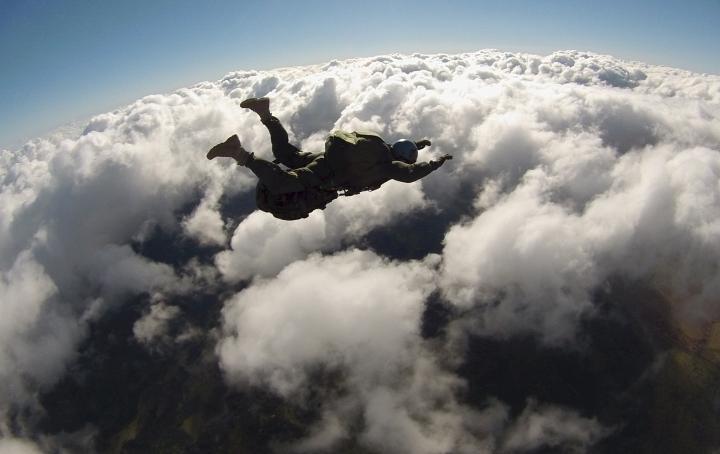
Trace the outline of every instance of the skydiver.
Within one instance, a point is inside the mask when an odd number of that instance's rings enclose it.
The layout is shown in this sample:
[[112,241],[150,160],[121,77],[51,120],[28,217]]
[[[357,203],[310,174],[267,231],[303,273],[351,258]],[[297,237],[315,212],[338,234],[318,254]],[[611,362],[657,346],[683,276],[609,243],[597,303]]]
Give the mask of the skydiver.
[[[425,139],[416,142],[402,139],[391,146],[375,135],[352,132],[335,131],[326,139],[324,153],[304,152],[289,143],[288,134],[277,118],[271,114],[268,97],[246,99],[239,105],[256,113],[270,133],[274,163],[254,156],[243,147],[237,135],[233,135],[224,142],[213,147],[207,154],[207,158],[228,157],[235,159],[237,163],[250,169],[259,179],[256,196],[259,209],[272,213],[276,217],[289,220],[303,218],[315,209],[322,209],[341,192],[345,195],[352,195],[364,191],[377,189],[390,179],[410,183],[422,178],[438,168],[453,156],[447,154],[434,161],[416,163],[419,150],[431,145],[430,141]],[[284,170],[279,164],[286,166],[290,170]]]

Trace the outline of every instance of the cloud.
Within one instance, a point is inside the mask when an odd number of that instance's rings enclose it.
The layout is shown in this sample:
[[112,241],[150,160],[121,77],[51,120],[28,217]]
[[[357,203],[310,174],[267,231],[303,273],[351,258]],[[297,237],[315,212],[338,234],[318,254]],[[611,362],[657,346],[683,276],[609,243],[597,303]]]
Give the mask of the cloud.
[[[2,315],[0,322],[0,338],[3,348],[0,352],[0,395],[5,403],[21,403],[32,400],[33,396],[26,387],[26,383],[30,382],[42,387],[47,386],[62,369],[65,361],[72,356],[74,342],[80,333],[74,320],[67,318],[51,304],[51,300],[58,292],[56,287],[35,260],[30,252],[26,251],[19,255],[12,268],[0,275],[0,292],[3,296]],[[0,408],[3,414],[8,408]]]
[[35,445],[31,442],[14,438],[4,439],[0,440],[0,454],[39,454],[43,452]]
[[314,255],[303,261],[294,262],[270,281],[260,281],[235,296],[225,307],[224,314],[226,336],[219,346],[221,365],[231,379],[267,382],[282,394],[287,395],[298,391],[304,383],[306,366],[337,363],[351,365],[373,380],[382,376],[386,365],[392,364],[406,354],[406,337],[416,335],[424,299],[432,288],[433,274],[426,264],[413,262],[402,264],[387,263],[371,252],[352,250],[338,255],[326,257]]
[[183,220],[182,225],[185,232],[188,236],[197,239],[201,244],[208,245],[224,246],[227,241],[227,235],[225,229],[225,223],[220,212],[219,204],[222,193],[222,185],[215,184],[208,189],[200,203],[189,216]]
[[601,426],[593,419],[582,418],[575,412],[553,406],[541,405],[534,401],[530,401],[522,413],[506,432],[502,448],[502,452],[531,452],[540,448],[549,448],[554,449],[562,446],[566,448],[568,452],[586,452],[588,448],[607,434],[607,430]]
[[417,330],[425,301],[433,287],[434,271],[439,257],[431,256],[423,262],[390,262],[368,251],[351,250],[329,256],[314,255],[287,267],[271,280],[259,280],[227,301],[223,313],[224,335],[218,347],[221,365],[230,383],[268,387],[291,400],[303,399],[319,368],[343,371],[342,392],[325,394],[322,402],[323,416],[312,433],[287,449],[297,452],[329,451],[341,441],[347,439],[360,420],[360,442],[377,452],[439,453],[452,451],[469,453],[530,451],[542,447],[568,447],[580,452],[608,433],[597,421],[580,417],[576,412],[555,406],[541,406],[532,400],[515,420],[510,419],[507,408],[500,402],[489,402],[481,411],[465,406],[457,400],[463,383],[445,368],[435,349],[421,338]]
[[151,306],[149,311],[141,318],[137,320],[133,326],[133,333],[136,339],[142,343],[146,344],[150,344],[158,338],[165,338],[167,334],[169,322],[179,315],[180,311],[177,307],[169,306],[161,301]]
[[426,298],[433,287],[434,269],[439,257],[431,256],[422,262],[390,262],[369,251],[351,250],[329,256],[314,255],[290,265],[271,280],[258,280],[228,301],[223,312],[224,335],[218,347],[221,365],[229,381],[238,384],[265,385],[287,398],[303,399],[313,372],[319,368],[342,371],[347,389],[339,396],[327,395],[323,403],[323,418],[316,430],[293,448],[301,452],[330,449],[351,432],[350,421],[361,419],[363,428],[360,436],[363,443],[384,452],[409,449],[419,453],[440,453],[455,449],[466,450],[477,441],[461,414],[474,415],[475,411],[464,407],[455,400],[454,392],[460,387],[460,382],[443,369],[419,336],[418,327]]
[[206,166],[204,150],[233,127],[231,117],[240,109],[215,86],[202,85],[167,95],[146,97],[122,109],[95,117],[80,137],[33,140],[17,151],[2,151],[0,207],[0,272],[2,276],[2,337],[4,348],[2,356],[3,398],[0,412],[5,413],[13,406],[32,406],[37,389],[45,389],[61,376],[90,323],[105,314],[105,310],[141,293],[164,293],[170,296],[190,291],[192,276],[183,276],[184,270],[142,256],[136,248],[158,231],[183,232],[177,215],[189,205],[195,205],[198,194],[219,186],[225,189],[215,192],[232,194],[252,187],[250,178],[230,167]]
[[[544,56],[485,50],[457,55],[391,55],[268,71],[241,71],[168,94],[150,96],[90,120],[80,135],[33,140],[17,151],[0,151],[0,289],[2,293],[0,414],[37,405],[34,396],[60,379],[92,323],[141,294],[151,301],[135,324],[135,336],[150,343],[162,338],[169,321],[185,317],[173,300],[206,291],[226,300],[217,352],[230,384],[264,386],[285,397],[302,395],[311,370],[325,368],[346,373],[346,392],[329,399],[311,433],[291,449],[312,453],[352,437],[375,451],[474,452],[565,445],[582,450],[599,439],[600,425],[570,409],[533,403],[515,420],[504,403],[490,400],[484,409],[463,404],[463,382],[453,368],[461,349],[424,339],[418,334],[429,294],[439,295],[455,309],[451,335],[473,334],[501,339],[530,335],[557,348],[574,343],[585,319],[595,316],[594,293],[615,276],[641,281],[674,302],[671,311],[678,320],[701,327],[717,319],[720,249],[720,78],[572,50]],[[274,114],[287,126],[292,141],[308,151],[321,151],[325,135],[334,128],[375,130],[388,140],[430,138],[434,144],[420,155],[423,161],[447,152],[455,159],[415,184],[389,183],[376,191],[338,200],[303,221],[287,222],[236,205],[254,189],[255,179],[248,171],[224,160],[206,161],[205,151],[235,132],[257,156],[271,158],[269,135],[256,116],[238,106],[245,97],[270,95]],[[407,231],[412,222],[445,230],[444,243],[422,247],[440,254],[406,262],[384,258],[391,248],[368,239],[377,231],[417,248],[427,232]],[[344,423],[352,417],[364,421],[358,433]]]
[[[565,176],[555,174],[559,167],[539,169],[526,173],[523,182],[509,194],[499,196],[471,222],[453,227],[445,237],[443,287],[449,300],[462,307],[478,306],[480,315],[472,329],[495,335],[508,335],[533,332],[550,342],[572,339],[581,317],[592,312],[590,294],[609,277],[620,276],[663,283],[661,290],[687,303],[677,310],[696,322],[716,319],[717,311],[709,293],[716,287],[717,240],[717,181],[720,153],[706,148],[678,149],[667,146],[650,148],[616,159],[612,167],[602,166],[608,174],[599,181],[611,179],[612,185],[600,184],[601,192],[585,203],[587,194],[567,205],[563,199],[572,193],[564,185]],[[583,166],[581,159],[573,165]]]
[[580,315],[592,308],[588,293],[599,281],[593,261],[582,240],[583,226],[573,215],[557,205],[545,204],[532,186],[523,191],[517,190],[484,212],[469,224],[454,227],[447,233],[443,255],[443,288],[449,300],[462,308],[479,307],[479,320],[473,320],[474,330],[497,336],[507,336],[530,331],[545,337],[550,341],[572,337]]
[[289,264],[318,251],[334,251],[344,243],[359,239],[374,228],[392,222],[394,218],[424,208],[427,204],[419,184],[405,184],[397,182],[389,182],[383,191],[364,193],[347,199],[343,198],[334,202],[323,211],[315,211],[307,218],[290,223],[276,219],[267,213],[256,211],[243,220],[234,231],[229,249],[216,255],[216,264],[225,279],[231,282],[250,279],[254,276],[273,276]]
[[341,394],[326,394],[322,402],[323,416],[310,435],[288,448],[296,452],[327,451],[352,435],[354,421],[361,420],[359,441],[377,452],[410,451],[420,453],[465,452],[492,452],[501,445],[506,451],[531,450],[543,446],[589,446],[606,433],[602,425],[559,407],[541,407],[532,401],[514,422],[509,419],[507,408],[499,402],[490,402],[481,411],[462,405],[457,397],[463,383],[444,367],[438,351],[419,336],[418,328],[425,301],[433,287],[434,271],[440,257],[430,256],[423,262],[390,262],[368,251],[352,250],[329,256],[315,255],[284,268],[273,280],[259,280],[227,301],[223,312],[224,334],[218,348],[221,365],[229,381],[238,385],[267,386],[288,399],[302,401],[318,369],[342,370]]

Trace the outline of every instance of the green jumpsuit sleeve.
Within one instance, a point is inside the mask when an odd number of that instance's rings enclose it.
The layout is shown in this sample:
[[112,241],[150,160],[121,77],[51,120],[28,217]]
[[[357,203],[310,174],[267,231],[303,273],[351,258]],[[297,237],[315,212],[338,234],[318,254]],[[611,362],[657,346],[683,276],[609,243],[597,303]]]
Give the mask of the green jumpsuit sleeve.
[[412,164],[407,164],[400,161],[392,161],[384,168],[387,178],[407,183],[416,181],[426,176],[441,166],[441,162],[437,161],[424,162]]

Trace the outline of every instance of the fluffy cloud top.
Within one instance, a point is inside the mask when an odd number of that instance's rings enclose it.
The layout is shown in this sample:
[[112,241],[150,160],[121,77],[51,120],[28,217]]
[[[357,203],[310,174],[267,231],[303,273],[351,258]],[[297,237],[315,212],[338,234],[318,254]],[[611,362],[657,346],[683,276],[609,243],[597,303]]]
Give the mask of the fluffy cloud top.
[[351,367],[365,376],[356,378],[364,383],[382,381],[385,374],[395,375],[392,366],[399,366],[413,356],[408,338],[416,337],[424,300],[432,288],[433,273],[428,264],[413,262],[399,264],[386,262],[371,252],[352,250],[341,254],[325,257],[315,255],[290,265],[270,281],[261,281],[235,296],[225,307],[224,318],[228,335],[219,346],[221,364],[231,378],[266,381],[281,393],[287,395],[299,392],[305,381],[305,374],[310,368],[322,365]]
[[169,322],[178,316],[180,311],[177,307],[169,306],[161,301],[151,306],[149,311],[140,319],[136,321],[133,327],[133,333],[138,341],[149,344],[159,338],[166,337]]
[[[150,343],[162,336],[168,320],[178,315],[171,298],[203,288],[226,296],[218,355],[230,383],[266,386],[287,397],[300,392],[314,366],[345,371],[348,391],[327,403],[322,422],[295,449],[310,451],[327,448],[350,435],[346,417],[361,415],[364,423],[359,439],[376,451],[469,452],[534,449],[541,446],[589,446],[606,432],[596,423],[569,410],[535,406],[512,421],[501,403],[481,410],[467,408],[457,397],[462,384],[444,360],[458,353],[449,345],[431,345],[419,335],[422,311],[429,294],[439,294],[462,314],[455,325],[460,331],[501,338],[529,334],[558,347],[575,339],[582,318],[593,316],[592,292],[614,275],[642,280],[677,303],[672,312],[685,322],[701,326],[717,319],[720,278],[720,78],[573,51],[542,56],[487,51],[454,55],[392,55],[269,71],[242,71],[166,95],[153,95],[91,120],[79,137],[39,139],[0,155],[0,339],[1,415],[34,402],[33,396],[59,378],[91,322],[136,295],[152,294],[170,303],[153,305],[135,325],[137,338]],[[205,161],[206,149],[234,133],[258,156],[271,157],[268,134],[254,115],[238,107],[243,98],[269,94],[274,114],[286,124],[292,140],[307,150],[321,150],[325,135],[334,128],[375,130],[389,140],[430,138],[434,143],[422,160],[448,152],[456,159],[415,185],[389,183],[376,192],[338,200],[303,221],[287,223],[259,211],[234,217],[232,203],[255,188],[251,173],[228,162]],[[410,262],[393,261],[357,248],[377,229],[390,229],[414,216],[435,217],[448,223],[441,254]],[[159,232],[182,238],[215,252],[208,262],[155,259],[141,247]],[[3,436],[14,432],[2,423]]]

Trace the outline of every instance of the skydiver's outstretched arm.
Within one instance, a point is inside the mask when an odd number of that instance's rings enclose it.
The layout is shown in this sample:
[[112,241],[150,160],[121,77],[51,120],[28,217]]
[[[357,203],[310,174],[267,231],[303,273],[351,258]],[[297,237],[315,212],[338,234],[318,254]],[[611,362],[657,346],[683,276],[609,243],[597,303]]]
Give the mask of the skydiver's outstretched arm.
[[445,155],[437,160],[412,164],[407,164],[400,161],[393,161],[388,165],[387,170],[389,179],[395,180],[408,183],[416,181],[426,176],[441,166],[446,161],[453,158],[449,155]]

